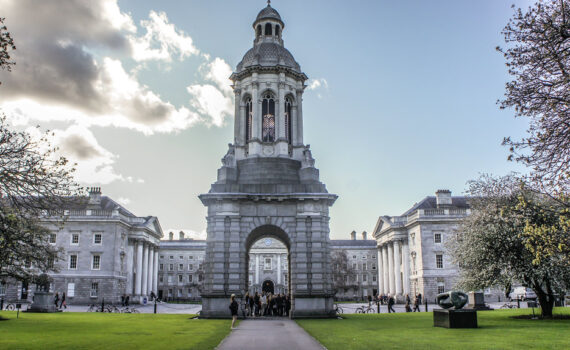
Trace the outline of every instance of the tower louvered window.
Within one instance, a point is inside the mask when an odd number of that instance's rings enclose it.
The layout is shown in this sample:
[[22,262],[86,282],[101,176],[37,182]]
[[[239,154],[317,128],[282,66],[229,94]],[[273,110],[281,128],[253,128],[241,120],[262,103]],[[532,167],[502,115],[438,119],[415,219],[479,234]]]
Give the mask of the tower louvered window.
[[262,142],[275,142],[275,102],[271,95],[266,95],[263,100],[262,107]]

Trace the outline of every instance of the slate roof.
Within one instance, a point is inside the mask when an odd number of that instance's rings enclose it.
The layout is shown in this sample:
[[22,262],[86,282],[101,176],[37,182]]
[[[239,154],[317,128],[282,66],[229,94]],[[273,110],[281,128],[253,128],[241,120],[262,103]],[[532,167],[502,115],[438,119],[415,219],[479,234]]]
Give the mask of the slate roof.
[[256,22],[263,19],[274,19],[278,20],[282,22],[282,20],[278,12],[268,4],[267,7],[263,8],[259,13],[256,18]]
[[277,65],[288,67],[299,73],[301,73],[300,65],[296,62],[292,54],[285,48],[279,44],[271,42],[264,42],[255,45],[254,47],[247,51],[242,60],[237,66],[237,71],[238,73],[249,67],[258,65],[266,67],[279,66]]
[[[415,205],[400,216],[406,216],[418,209],[437,209],[437,202],[435,196],[428,196]],[[465,209],[469,209],[470,207],[468,203],[468,197],[462,196],[456,196],[452,198],[452,205],[446,207],[450,208]]]
[[360,247],[364,246],[372,248],[375,248],[377,243],[376,240],[331,240],[331,246],[353,247]]

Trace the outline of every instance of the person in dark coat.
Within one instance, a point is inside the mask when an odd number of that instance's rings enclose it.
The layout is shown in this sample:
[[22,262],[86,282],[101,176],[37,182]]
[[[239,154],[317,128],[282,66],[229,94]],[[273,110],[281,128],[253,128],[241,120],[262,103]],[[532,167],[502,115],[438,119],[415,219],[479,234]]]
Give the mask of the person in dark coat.
[[129,305],[130,300],[130,296],[128,294],[125,298],[125,306],[128,307]]
[[277,315],[279,316],[283,316],[283,299],[280,293],[279,295],[278,293],[276,302],[277,306]]
[[254,296],[255,316],[260,316],[260,297],[257,291]]
[[395,305],[395,301],[393,297],[389,294],[388,297],[388,313],[392,312],[395,313],[395,310],[393,308],[394,303]]
[[58,308],[59,304],[59,294],[57,291],[54,298],[54,303],[56,308]]
[[231,312],[232,318],[231,329],[235,329],[234,324],[235,326],[235,322],[237,319],[238,311],[238,307],[239,307],[237,302],[235,299],[235,294],[232,294],[231,296],[229,308]]
[[419,307],[421,302],[420,301],[420,296],[418,295],[416,295],[414,302],[414,306],[413,311],[415,312],[417,312],[415,311],[420,312],[420,311]]
[[67,309],[66,302],[66,293],[64,292],[63,291],[60,305],[60,309],[63,308]]
[[255,310],[254,304],[255,306],[254,298],[255,297],[251,296],[249,298],[249,306],[251,315],[254,316],[256,315]]
[[289,316],[290,311],[291,307],[291,302],[290,297],[291,296],[287,295],[285,301],[285,306],[286,316]]

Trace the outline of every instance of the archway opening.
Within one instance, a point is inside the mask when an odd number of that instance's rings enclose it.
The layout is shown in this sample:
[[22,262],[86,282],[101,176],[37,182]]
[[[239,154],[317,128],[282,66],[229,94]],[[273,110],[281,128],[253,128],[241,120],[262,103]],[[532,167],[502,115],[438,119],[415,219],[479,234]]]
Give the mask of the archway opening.
[[288,235],[279,228],[271,225],[264,225],[251,232],[246,241],[246,261],[247,273],[246,290],[251,298],[249,314],[259,316],[289,316],[292,304],[290,262],[290,245]]
[[274,282],[271,280],[265,280],[262,285],[262,291],[266,293],[269,293],[274,294],[275,292]]

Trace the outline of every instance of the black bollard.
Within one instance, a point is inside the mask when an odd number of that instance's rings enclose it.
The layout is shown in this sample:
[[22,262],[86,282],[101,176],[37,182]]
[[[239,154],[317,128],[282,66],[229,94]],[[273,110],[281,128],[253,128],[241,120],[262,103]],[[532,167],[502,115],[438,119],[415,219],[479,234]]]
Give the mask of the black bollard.
[[377,303],[377,313],[380,313],[380,302],[379,301],[375,302]]
[[104,312],[104,297],[102,300],[101,308],[101,312]]
[[158,313],[157,312],[157,299],[155,296],[154,303],[154,314]]
[[0,311],[3,310],[4,303],[4,299],[2,299],[4,298],[0,299]]
[[424,302],[425,300],[425,312],[428,312],[428,305],[427,298],[425,298]]
[[521,299],[517,298],[517,308],[521,309],[520,308],[520,300]]

